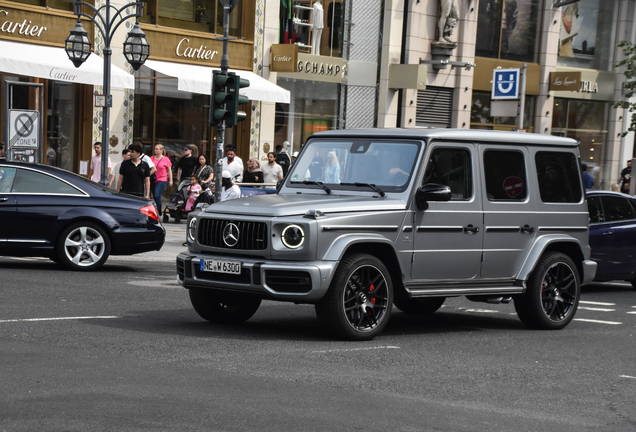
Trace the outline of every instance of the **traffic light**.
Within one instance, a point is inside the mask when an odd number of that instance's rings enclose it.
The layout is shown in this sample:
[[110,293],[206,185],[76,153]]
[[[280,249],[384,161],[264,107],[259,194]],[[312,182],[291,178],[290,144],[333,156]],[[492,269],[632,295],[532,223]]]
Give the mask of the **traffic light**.
[[231,118],[227,122],[228,125],[237,125],[239,121],[245,120],[247,116],[245,112],[239,110],[240,105],[249,103],[249,99],[245,96],[241,96],[239,93],[240,89],[250,87],[250,81],[242,78],[233,72],[228,73],[232,78],[232,80],[228,81],[228,88],[227,90],[232,96],[226,107],[231,114]]
[[213,70],[209,117],[209,122],[211,126],[217,126],[222,122],[231,120],[233,116],[231,109],[232,105],[233,94],[230,93],[228,87],[234,87],[234,78],[228,75],[224,75],[218,70]]

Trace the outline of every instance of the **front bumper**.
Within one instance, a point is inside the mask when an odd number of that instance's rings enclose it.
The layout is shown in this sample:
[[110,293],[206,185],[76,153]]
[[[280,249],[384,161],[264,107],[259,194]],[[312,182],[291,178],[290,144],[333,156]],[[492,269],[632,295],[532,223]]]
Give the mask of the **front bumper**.
[[[319,301],[326,293],[338,263],[337,261],[304,261],[296,262],[269,260],[260,260],[249,258],[233,257],[187,252],[180,253],[177,257],[177,280],[184,288],[203,288],[251,293],[275,300],[303,303],[313,303]],[[242,261],[242,275],[233,275],[209,272],[205,272],[200,269],[201,259],[213,259],[237,261]]]
[[596,274],[597,267],[597,263],[593,261],[589,260],[583,260],[583,272],[581,285],[585,285],[592,282]]

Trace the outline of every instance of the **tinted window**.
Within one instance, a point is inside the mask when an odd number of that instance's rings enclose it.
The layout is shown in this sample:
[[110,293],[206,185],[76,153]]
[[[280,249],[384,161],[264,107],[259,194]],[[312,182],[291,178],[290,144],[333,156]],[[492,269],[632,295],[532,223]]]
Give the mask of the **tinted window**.
[[501,200],[512,201],[524,201],[528,194],[526,176],[524,155],[520,152],[514,151],[499,151],[489,150],[484,153],[484,165],[487,197],[491,201]]
[[18,169],[16,175],[12,191],[14,193],[30,193],[53,194],[66,194],[81,195],[82,193],[73,187],[57,179],[47,175],[34,171],[22,169]]
[[6,193],[11,191],[11,189],[15,175],[15,168],[2,167],[4,168],[0,168],[0,193]]
[[582,196],[581,175],[578,168],[577,158],[573,153],[561,152],[537,152],[536,157],[536,164],[540,194],[542,201],[551,203],[562,202],[571,203],[580,202]]
[[634,219],[632,207],[627,199],[621,197],[607,196],[603,196],[602,201],[605,213],[606,222]]
[[590,218],[590,223],[598,223],[605,222],[605,219],[602,206],[601,201],[599,196],[591,196],[587,198],[588,203],[588,207]]
[[451,200],[469,200],[472,196],[473,186],[470,151],[463,149],[453,149],[437,148],[433,152],[428,162],[423,182],[423,184],[432,183],[450,186],[452,195]]

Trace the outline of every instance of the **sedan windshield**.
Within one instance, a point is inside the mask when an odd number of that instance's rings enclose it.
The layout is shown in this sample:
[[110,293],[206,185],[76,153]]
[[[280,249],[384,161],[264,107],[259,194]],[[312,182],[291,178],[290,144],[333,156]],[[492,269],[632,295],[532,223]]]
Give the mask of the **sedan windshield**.
[[287,187],[303,187],[318,182],[333,189],[365,190],[358,185],[373,185],[366,190],[379,189],[384,192],[401,192],[405,190],[413,172],[421,144],[420,142],[399,142],[364,140],[335,141],[317,140],[312,140],[307,143],[301,156],[292,166]]

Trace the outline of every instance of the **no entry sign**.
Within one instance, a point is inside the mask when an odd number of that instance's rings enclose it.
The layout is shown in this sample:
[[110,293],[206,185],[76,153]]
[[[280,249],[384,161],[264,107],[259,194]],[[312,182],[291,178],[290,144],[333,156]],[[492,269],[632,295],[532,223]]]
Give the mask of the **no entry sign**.
[[515,198],[519,196],[523,190],[523,182],[521,178],[513,176],[504,179],[504,189],[507,195],[511,198]]
[[9,133],[9,146],[12,147],[35,148],[39,148],[39,112],[32,110],[10,110]]

